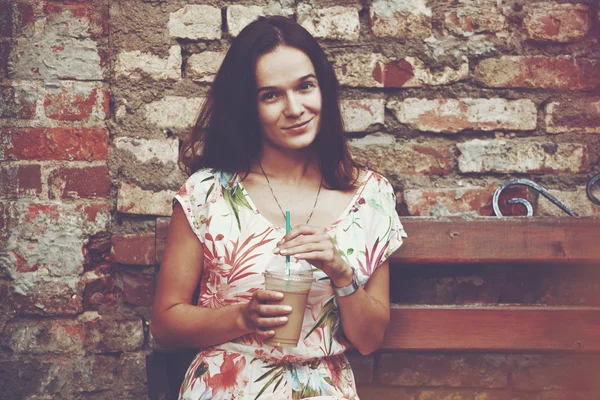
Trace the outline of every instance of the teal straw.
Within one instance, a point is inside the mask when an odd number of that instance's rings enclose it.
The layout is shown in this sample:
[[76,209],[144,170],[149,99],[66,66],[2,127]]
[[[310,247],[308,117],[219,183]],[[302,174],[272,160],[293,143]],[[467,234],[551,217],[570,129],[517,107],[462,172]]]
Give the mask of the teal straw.
[[[291,226],[290,219],[291,219],[290,215],[290,211],[286,211],[286,234],[290,232]],[[286,269],[286,276],[289,277],[291,273],[290,270],[290,255],[286,256],[286,265],[285,263]]]

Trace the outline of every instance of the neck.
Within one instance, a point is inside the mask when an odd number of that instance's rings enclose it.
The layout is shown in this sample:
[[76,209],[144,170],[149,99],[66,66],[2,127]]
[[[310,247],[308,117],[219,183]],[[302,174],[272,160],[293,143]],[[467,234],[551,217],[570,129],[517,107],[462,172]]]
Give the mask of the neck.
[[319,169],[317,160],[315,156],[307,151],[302,151],[285,153],[270,151],[263,151],[258,162],[252,167],[252,171],[257,173],[262,174],[261,165],[267,175],[281,182],[294,183],[309,179],[320,179],[321,174]]

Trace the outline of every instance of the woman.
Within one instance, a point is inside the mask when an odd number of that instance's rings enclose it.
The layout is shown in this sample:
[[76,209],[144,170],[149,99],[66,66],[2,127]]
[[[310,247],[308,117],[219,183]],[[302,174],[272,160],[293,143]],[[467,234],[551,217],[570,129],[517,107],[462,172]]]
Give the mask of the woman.
[[[380,346],[389,319],[388,258],[401,244],[405,235],[395,210],[395,197],[392,187],[380,174],[357,167],[348,154],[338,102],[338,85],[332,67],[315,39],[297,23],[282,17],[260,18],[246,27],[233,42],[216,77],[196,125],[191,143],[184,151],[186,164],[193,173],[177,195],[156,292],[151,329],[157,344],[168,347],[202,348],[187,371],[180,393],[180,399],[244,399],[357,398],[353,374],[343,352],[351,346],[368,355]],[[273,328],[285,324],[290,309],[274,304],[283,294],[263,289],[265,265],[277,253],[310,262],[316,268],[298,347],[274,347],[263,342],[274,335]],[[284,210],[291,210],[293,229],[286,235]],[[191,304],[197,282],[201,282],[198,306]]]

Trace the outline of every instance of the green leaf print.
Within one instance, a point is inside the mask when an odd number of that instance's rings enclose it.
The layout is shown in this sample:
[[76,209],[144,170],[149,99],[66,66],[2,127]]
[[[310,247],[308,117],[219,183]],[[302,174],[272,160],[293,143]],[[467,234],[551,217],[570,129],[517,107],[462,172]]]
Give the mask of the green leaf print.
[[[276,367],[272,369],[268,372],[256,380],[255,382],[257,382],[264,378],[276,370],[279,369],[279,371],[272,376],[269,380],[258,393],[254,399],[255,400],[259,398],[266,390],[277,378],[282,377],[285,372],[285,370],[283,366],[279,366],[281,367]],[[273,389],[273,393],[274,391],[276,389]]]
[[208,371],[208,366],[203,360],[202,362],[197,368],[195,372],[194,377],[195,379],[199,378],[203,375]]
[[331,354],[333,341],[334,332],[339,323],[339,310],[335,301],[335,297],[332,297],[322,308],[316,322],[315,323],[309,332],[305,335],[305,339],[309,337],[314,331],[320,327],[326,328],[325,327],[329,328],[328,336],[329,347],[327,350],[327,354]]
[[227,188],[223,187],[223,195],[225,200],[228,204],[232,210],[236,219],[237,223],[239,229],[241,229],[241,225],[239,217],[239,206],[243,206],[249,209],[252,209],[244,194],[242,190],[235,190],[239,187],[236,184],[235,188]]
[[208,197],[209,197],[211,193],[214,188],[214,181],[209,188],[206,195],[205,200],[206,203],[208,201]]
[[346,252],[347,255],[349,256],[353,254],[354,250],[353,248],[349,248]]

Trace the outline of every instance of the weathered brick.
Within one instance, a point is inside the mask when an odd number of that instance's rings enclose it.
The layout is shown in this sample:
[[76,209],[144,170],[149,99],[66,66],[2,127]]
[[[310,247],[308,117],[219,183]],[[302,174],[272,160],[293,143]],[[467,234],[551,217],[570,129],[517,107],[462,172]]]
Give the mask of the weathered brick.
[[221,29],[222,21],[221,10],[215,7],[204,5],[186,5],[186,6],[170,14],[168,25],[169,32],[171,37],[196,40],[201,39],[205,39],[212,40],[221,38]]
[[459,171],[463,173],[473,172],[478,173],[494,172],[507,173],[530,173],[559,174],[583,172],[587,166],[587,147],[581,144],[571,143],[538,142],[521,140],[482,140],[476,139],[456,145],[461,153],[458,160]]
[[79,161],[93,161],[106,160],[108,145],[108,133],[105,129],[87,128],[6,128],[0,130],[0,135],[3,139],[0,143],[0,160],[56,160]]
[[212,82],[217,72],[221,65],[225,55],[225,53],[221,52],[206,51],[198,54],[194,54],[188,58],[186,70],[188,78],[198,82]]
[[586,4],[578,4],[537,3],[526,6],[526,10],[527,14],[523,21],[523,27],[526,33],[528,39],[539,41],[546,41],[563,43],[574,42],[583,39],[590,29],[589,6]]
[[122,52],[118,55],[115,69],[117,76],[121,76],[133,79],[141,79],[143,75],[147,75],[151,78],[157,80],[181,80],[182,60],[181,46],[172,46],[169,50],[169,58],[163,59],[150,53],[143,53],[139,50],[133,51]]
[[447,66],[441,70],[431,71],[419,58],[409,57],[399,60],[391,60],[379,53],[363,54],[355,54],[347,53],[336,56],[334,60],[334,68],[341,85],[356,87],[417,87],[443,85],[467,79],[469,72],[468,60],[463,57],[463,62],[457,70]]
[[381,99],[359,99],[357,100],[342,100],[340,106],[345,128],[347,132],[359,132],[364,131],[372,125],[377,124],[384,124],[385,116],[385,100]]
[[86,334],[85,327],[78,322],[73,320],[64,319],[18,320],[9,322],[6,326],[5,331],[5,335],[6,345],[15,353],[35,354],[54,353],[82,353]]
[[6,267],[13,272],[13,282],[16,293],[27,295],[37,282],[43,282],[49,273],[54,277],[73,276],[83,272],[84,256],[84,245],[89,236],[107,230],[110,219],[109,205],[106,201],[86,204],[73,204],[33,203],[21,201],[13,205],[12,213],[14,220],[10,221],[12,228],[6,246],[6,250],[8,255]]
[[117,211],[122,213],[131,214],[166,216],[170,216],[172,212],[172,200],[176,192],[167,190],[159,192],[144,190],[134,184],[120,183],[118,192]]
[[260,16],[264,16],[265,14],[263,7],[252,5],[247,6],[243,5],[232,5],[227,8],[226,15],[228,31],[231,36],[236,37],[244,27]]
[[155,236],[152,232],[145,234],[137,234],[115,235],[112,236],[112,253],[115,261],[122,264],[145,265],[154,265],[155,261]]
[[110,110],[110,98],[108,87],[102,84],[93,84],[81,82],[62,82],[59,84],[46,85],[46,93],[44,101],[44,110],[47,117],[55,120],[68,121],[106,120],[109,116]]
[[83,290],[83,286],[77,277],[68,277],[52,278],[47,276],[35,284],[25,295],[16,293],[14,297],[18,313],[22,315],[35,315],[52,316],[77,315],[83,311],[82,298]]
[[[585,187],[579,187],[574,190],[569,191],[548,189],[549,192],[570,208],[581,216],[600,217],[600,208],[589,200],[587,196]],[[542,195],[540,195],[538,201],[537,215],[542,216],[551,216],[555,217],[568,216],[565,212],[552,203]],[[600,199],[600,190],[596,188],[594,195]]]
[[50,172],[48,180],[49,192],[48,194],[49,198],[79,198],[102,197],[108,197],[109,193],[110,184],[109,180],[108,167],[104,166],[79,167],[61,167]]
[[508,357],[515,365],[511,371],[512,379],[512,385],[515,389],[532,391],[533,390],[572,389],[600,389],[600,358],[596,355],[588,355],[554,356],[548,355],[543,357],[538,355],[513,355]]
[[0,43],[0,80],[2,80],[6,78],[8,74],[7,70],[8,66],[8,59],[10,51],[10,47],[9,43],[4,42],[6,43]]
[[593,390],[589,391],[581,390],[572,390],[556,390],[542,391],[540,394],[539,400],[584,400],[595,399],[600,396],[600,390]]
[[31,97],[29,93],[14,87],[0,87],[0,118],[21,119],[30,119],[34,118],[37,101],[37,99]]
[[[27,396],[37,391],[48,374],[49,364],[41,363],[37,360],[33,359],[15,359],[13,360],[4,360],[0,361],[0,376],[3,376],[0,380],[0,391],[4,399],[25,399],[30,400]],[[0,8],[0,14],[3,12]]]
[[502,12],[497,7],[495,2],[485,2],[481,3],[468,3],[464,6],[453,8],[452,10],[445,13],[444,27],[452,34],[467,37],[476,34],[502,32],[506,27],[506,19]]
[[448,133],[456,133],[467,129],[487,131],[503,129],[508,130],[535,130],[537,122],[537,108],[531,100],[525,99],[511,101],[498,98],[485,99],[481,98],[477,99],[468,98],[456,99],[437,99],[433,100],[412,98],[408,98],[400,102],[389,102],[387,107],[393,110],[398,121],[420,131],[428,131]]
[[538,393],[532,393],[511,391],[507,390],[485,391],[481,391],[477,390],[474,394],[473,400],[508,400],[506,399],[515,400],[540,400]]
[[0,166],[0,198],[26,197],[31,196],[35,197],[41,193],[42,186],[41,183],[41,169],[40,165],[28,165],[6,164]]
[[302,4],[298,6],[298,22],[315,37],[324,39],[347,40],[358,40],[360,32],[360,25],[358,11],[356,8],[350,7],[337,6],[319,9],[310,7],[310,5]]
[[112,352],[119,351],[131,351],[139,349],[143,345],[144,339],[144,334],[143,323],[141,319],[131,318],[110,318],[105,316],[101,316],[94,312],[89,312],[84,314],[79,318],[85,328],[85,340],[84,344],[86,351],[94,353]]
[[474,394],[472,390],[460,390],[442,389],[432,390],[424,389],[418,391],[418,400],[474,400]]
[[135,353],[124,353],[121,359],[121,378],[125,389],[131,390],[134,389],[142,390],[143,392],[147,392],[146,354],[137,352]]
[[600,83],[600,64],[597,60],[566,57],[522,56],[501,56],[503,57],[485,59],[478,64],[475,70],[475,80],[488,87],[513,88],[538,88],[572,90],[584,90],[596,88]]
[[370,19],[371,29],[375,36],[384,37],[388,36],[400,38],[413,37],[427,37],[431,35],[432,24],[431,20],[432,14],[431,8],[428,7],[426,0],[375,0],[370,7]]
[[376,373],[377,382],[389,385],[408,386],[433,386],[494,388],[506,388],[508,384],[509,363],[505,355],[434,355],[392,354],[383,354],[380,359]]
[[96,271],[89,271],[84,275],[85,282],[85,288],[83,294],[83,309],[86,311],[93,311],[114,310],[117,305],[117,300],[119,296],[115,281],[111,275],[98,274]]
[[575,98],[564,101],[556,101],[548,103],[545,108],[545,113],[546,131],[549,133],[593,133],[600,134],[600,98]]
[[49,16],[50,23],[57,26],[63,36],[78,38],[83,38],[90,37],[94,38],[108,35],[108,7],[91,4],[76,4],[46,3],[44,6],[44,13]]
[[163,129],[169,129],[185,131],[191,128],[196,121],[200,108],[204,101],[204,98],[188,98],[176,96],[166,96],[162,99],[145,105],[146,119],[148,123]]
[[32,37],[24,36],[19,38],[14,45],[13,58],[9,59],[8,70],[10,79],[37,80],[82,80],[86,81],[103,80],[107,65],[103,52],[94,39],[86,37],[81,38],[76,35],[70,35],[64,31],[69,24],[70,19],[64,20],[56,20],[51,17]]
[[67,388],[79,392],[91,392],[110,389],[113,388],[121,372],[121,360],[116,356],[92,355],[66,363],[60,372],[69,378],[66,383],[68,384]]
[[[448,188],[440,189],[406,189],[403,194],[409,214],[413,216],[459,216],[463,217],[470,216],[490,216],[494,215],[492,204],[493,195],[498,186],[482,187]],[[502,196],[499,200],[499,207],[503,215],[523,215],[521,205],[508,205],[507,200],[511,198],[527,198],[527,190],[522,187],[509,187],[502,192]]]
[[123,273],[123,294],[126,302],[133,305],[145,307],[150,307],[153,303],[155,282],[154,280],[154,276],[141,273],[131,274]]
[[179,141],[177,138],[167,139],[138,139],[126,137],[120,137],[115,140],[115,146],[117,149],[126,151],[132,155],[139,162],[145,163],[157,160],[163,164],[172,163],[177,163],[179,155]]
[[2,2],[4,3],[0,3],[0,37],[10,37],[12,34],[13,12],[13,4],[6,2]]
[[394,387],[377,385],[364,385],[357,385],[357,393],[360,398],[368,400],[373,399],[383,399],[414,400],[418,400],[418,394],[417,390],[398,387]]
[[357,162],[372,168],[386,176],[413,175],[445,175],[450,172],[451,166],[452,153],[449,145],[441,145],[436,143],[424,144],[409,142],[396,142],[394,136],[388,135],[372,134],[360,139],[353,139],[349,141],[350,149]]

